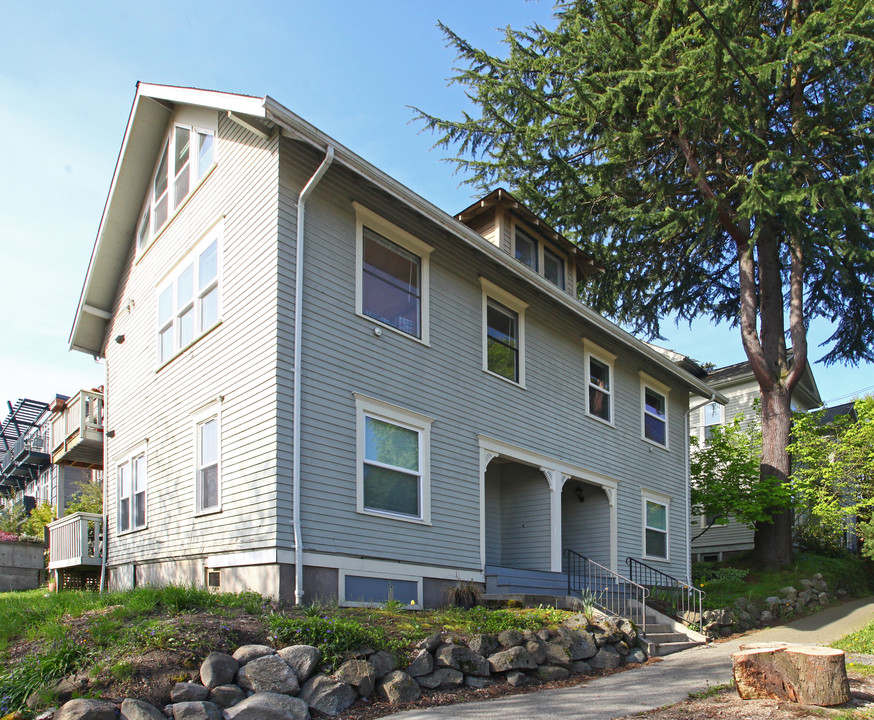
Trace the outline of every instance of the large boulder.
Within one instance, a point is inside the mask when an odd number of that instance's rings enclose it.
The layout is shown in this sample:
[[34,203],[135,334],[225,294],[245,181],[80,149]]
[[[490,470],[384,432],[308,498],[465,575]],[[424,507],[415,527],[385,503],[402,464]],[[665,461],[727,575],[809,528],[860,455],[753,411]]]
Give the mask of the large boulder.
[[54,716],[55,720],[116,720],[116,708],[112,703],[102,700],[81,698],[71,700],[60,707]]
[[543,665],[537,668],[537,675],[540,680],[547,682],[567,678],[570,674],[568,669],[564,667],[545,665]]
[[311,717],[307,704],[299,698],[287,696],[286,694],[266,693],[257,693],[228,709],[224,713],[224,720],[307,720]]
[[500,633],[497,638],[500,644],[507,649],[521,645],[523,641],[523,635],[518,631],[511,628]]
[[282,660],[293,669],[300,684],[310,678],[316,669],[321,658],[321,649],[310,645],[296,645],[280,649],[277,653]]
[[393,704],[415,701],[421,696],[421,689],[418,683],[409,675],[402,671],[397,670],[389,673],[383,678],[379,685],[379,691]]
[[490,675],[489,663],[485,658],[467,647],[460,645],[442,645],[434,652],[434,662],[437,667],[453,668],[467,675],[472,675],[484,677]]
[[533,669],[537,667],[536,661],[528,650],[520,646],[514,646],[506,650],[495,653],[487,658],[492,672],[504,672],[511,670]]
[[385,651],[378,651],[368,657],[368,660],[373,667],[378,679],[381,678],[398,667],[396,658],[392,653]]
[[419,642],[416,646],[417,649],[424,649],[431,653],[438,648],[442,643],[442,633],[437,632]]
[[612,645],[606,644],[592,657],[588,661],[591,667],[595,669],[615,669],[620,665],[621,657],[619,653],[614,649]]
[[177,682],[171,690],[170,695],[172,703],[206,700],[210,691],[202,685],[188,682]]
[[174,703],[170,706],[172,710],[174,720],[223,720],[222,709],[213,703],[201,701],[189,701],[185,702]]
[[337,715],[359,699],[359,693],[351,686],[328,676],[324,674],[319,674],[308,679],[301,689],[300,698],[312,708],[331,716]]
[[238,661],[228,654],[220,652],[211,652],[204,660],[201,665],[200,672],[200,679],[204,686],[210,690],[218,686],[232,683],[237,672],[240,666]]
[[572,657],[569,648],[559,640],[543,644],[544,662],[539,664],[568,666],[572,661]]
[[250,661],[239,670],[237,676],[237,682],[242,688],[256,693],[261,692],[266,692],[290,695],[297,695],[300,688],[295,671],[278,656],[274,654],[260,657]]
[[468,647],[474,652],[484,657],[488,657],[502,647],[495,636],[487,634],[480,634],[472,637],[468,643]]
[[463,673],[455,669],[446,667],[442,667],[435,670],[430,674],[416,678],[416,682],[422,687],[430,689],[446,689],[459,687],[464,684],[464,677]]
[[146,702],[135,699],[126,699],[121,703],[120,714],[120,720],[166,720],[166,716],[156,707]]
[[413,677],[417,677],[425,675],[433,671],[434,663],[434,658],[428,650],[423,648],[418,651],[413,660],[406,669],[406,673]]
[[221,707],[226,708],[233,706],[240,702],[246,698],[246,693],[236,684],[219,685],[212,689],[208,698],[210,702],[212,702]]
[[365,697],[369,697],[373,692],[375,683],[377,679],[377,674],[372,664],[366,660],[349,660],[341,665],[334,675],[335,679],[354,687],[360,696]]
[[233,653],[233,657],[242,666],[258,658],[275,654],[275,650],[269,646],[256,644],[249,644],[240,647]]

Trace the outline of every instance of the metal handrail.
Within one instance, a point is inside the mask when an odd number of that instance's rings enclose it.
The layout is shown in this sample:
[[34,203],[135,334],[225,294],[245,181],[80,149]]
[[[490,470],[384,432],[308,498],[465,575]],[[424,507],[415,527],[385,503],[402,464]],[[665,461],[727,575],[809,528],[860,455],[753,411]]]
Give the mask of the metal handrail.
[[594,606],[610,616],[628,618],[645,632],[646,626],[646,606],[649,593],[647,588],[572,550],[564,549],[565,570],[568,578],[568,595],[581,597],[590,600]]
[[650,597],[655,604],[664,605],[668,613],[687,625],[695,625],[700,629],[702,625],[703,599],[706,593],[659,570],[631,557],[626,557],[626,563],[629,569],[629,575],[642,585],[650,589]]

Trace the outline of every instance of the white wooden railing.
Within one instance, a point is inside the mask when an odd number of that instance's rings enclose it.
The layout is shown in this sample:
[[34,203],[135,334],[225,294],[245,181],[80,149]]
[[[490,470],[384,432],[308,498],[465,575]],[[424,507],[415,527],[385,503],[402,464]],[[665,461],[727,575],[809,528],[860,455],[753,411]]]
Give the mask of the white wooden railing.
[[53,451],[57,451],[72,436],[90,430],[102,433],[104,409],[102,393],[83,390],[68,401],[64,410],[56,415],[52,421],[52,429]]
[[49,570],[79,566],[97,566],[101,565],[103,534],[103,518],[100,514],[77,512],[46,525],[49,531]]

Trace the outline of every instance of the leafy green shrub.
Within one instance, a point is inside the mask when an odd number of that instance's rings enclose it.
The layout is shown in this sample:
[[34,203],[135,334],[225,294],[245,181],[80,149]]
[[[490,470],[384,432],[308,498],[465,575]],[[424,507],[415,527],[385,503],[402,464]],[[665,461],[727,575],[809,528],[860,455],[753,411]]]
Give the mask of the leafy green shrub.
[[47,502],[43,502],[36,507],[22,524],[21,529],[22,534],[43,540],[44,535],[44,527],[55,519],[55,514],[53,506]]
[[378,650],[394,650],[394,645],[382,629],[366,626],[353,619],[314,616],[294,617],[278,614],[268,616],[268,627],[277,642],[287,644],[307,644],[319,647],[322,652],[322,662],[333,670],[341,664],[344,653],[366,646]]
[[491,610],[484,607],[478,606],[466,611],[459,611],[458,622],[463,632],[474,634],[497,634],[509,629],[523,631],[527,629],[535,630],[550,625],[557,624],[567,617],[569,613],[549,607],[534,608],[520,611],[500,610]]
[[103,492],[102,485],[98,482],[89,482],[81,485],[79,490],[73,496],[67,506],[67,514],[78,512],[101,514],[103,509]]
[[[845,553],[839,557],[817,557],[817,566],[819,571],[828,585],[830,593],[840,588],[845,590],[852,596],[862,596],[874,590],[874,572],[871,561]],[[803,554],[799,556],[799,561],[803,561],[811,557]]]
[[693,564],[692,573],[692,579],[696,587],[701,587],[702,583],[706,584],[718,583],[739,584],[744,582],[749,572],[747,569],[733,567],[713,562],[697,562]]
[[17,534],[21,532],[21,527],[25,519],[24,507],[20,504],[7,501],[0,509],[0,532],[13,534]]
[[0,716],[25,708],[26,699],[33,693],[74,671],[85,656],[85,649],[65,639],[56,642],[50,647],[39,653],[32,654],[17,662],[6,672],[0,674]]

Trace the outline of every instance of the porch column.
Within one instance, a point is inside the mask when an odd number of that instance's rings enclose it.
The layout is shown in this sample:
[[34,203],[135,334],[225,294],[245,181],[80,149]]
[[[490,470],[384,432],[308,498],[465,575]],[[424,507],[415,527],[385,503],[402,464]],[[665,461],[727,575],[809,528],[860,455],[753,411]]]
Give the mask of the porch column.
[[562,490],[564,483],[571,477],[558,470],[544,467],[540,468],[548,480],[550,493],[550,571],[555,572],[562,572],[562,523],[561,504]]
[[617,518],[616,487],[607,485],[601,485],[602,489],[605,493],[607,497],[610,510],[610,531],[609,536],[610,558],[610,568],[614,573],[618,573],[617,562]]

